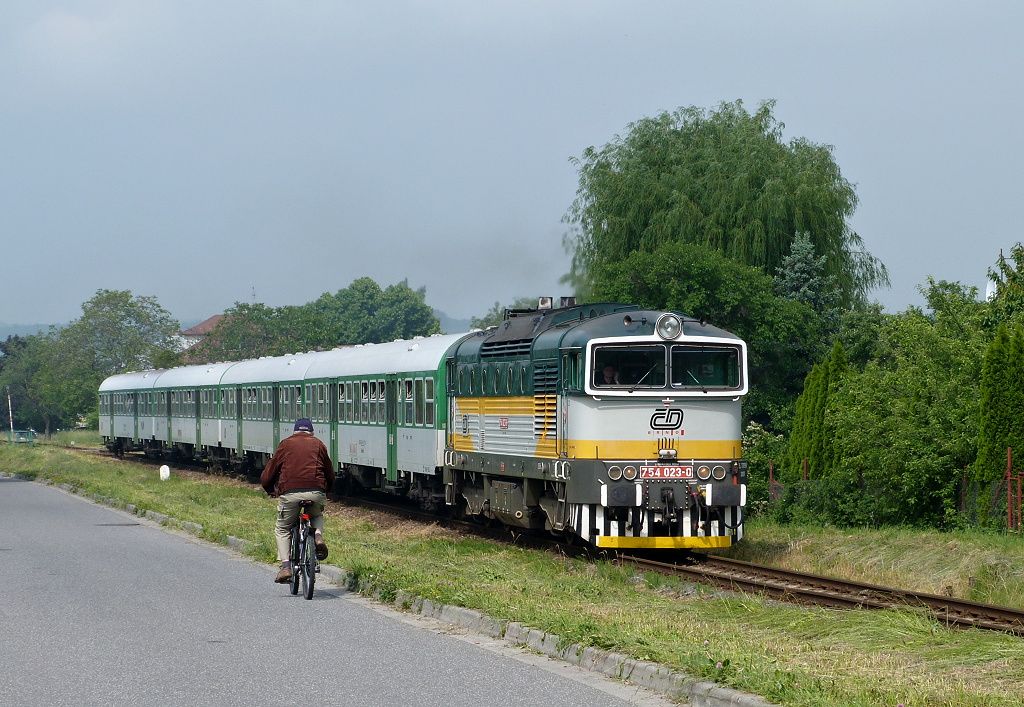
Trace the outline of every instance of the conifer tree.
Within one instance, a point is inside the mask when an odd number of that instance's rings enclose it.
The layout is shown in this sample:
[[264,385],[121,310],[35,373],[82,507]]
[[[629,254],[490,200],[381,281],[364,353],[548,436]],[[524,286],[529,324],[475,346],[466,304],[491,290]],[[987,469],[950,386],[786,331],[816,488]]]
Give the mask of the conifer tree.
[[1005,469],[1006,447],[1012,445],[1014,411],[1012,398],[1017,396],[1012,389],[1012,368],[1020,366],[1012,360],[1013,349],[1021,347],[1021,338],[1019,334],[1012,339],[1005,325],[1000,325],[985,355],[980,386],[980,409],[978,453],[974,471],[974,480],[978,495],[978,508],[979,520],[984,523],[991,513],[991,484],[1001,477]]
[[787,461],[788,468],[798,475],[804,459],[808,460],[809,478],[821,478],[830,474],[834,457],[834,445],[828,435],[825,422],[830,398],[835,391],[846,368],[846,356],[841,344],[837,341],[828,355],[820,362],[814,366],[806,378],[804,390],[796,402],[796,408]]

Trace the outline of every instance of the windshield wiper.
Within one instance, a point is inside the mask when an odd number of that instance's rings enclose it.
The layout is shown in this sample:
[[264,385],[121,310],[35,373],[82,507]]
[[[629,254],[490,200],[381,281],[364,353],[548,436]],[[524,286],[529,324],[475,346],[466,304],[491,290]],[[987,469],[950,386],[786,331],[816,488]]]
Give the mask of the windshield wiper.
[[700,388],[703,393],[707,394],[707,390],[701,383],[693,374],[688,367],[686,370],[687,373]]
[[628,392],[631,393],[644,381],[644,379],[658,367],[659,363],[657,360],[631,388],[630,388]]

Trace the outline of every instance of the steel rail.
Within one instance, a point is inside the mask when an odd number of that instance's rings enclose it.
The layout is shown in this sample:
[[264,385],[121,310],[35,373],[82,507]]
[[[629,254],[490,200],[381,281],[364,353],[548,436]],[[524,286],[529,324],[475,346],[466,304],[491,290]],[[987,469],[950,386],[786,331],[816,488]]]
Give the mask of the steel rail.
[[621,560],[642,568],[665,574],[712,582],[718,585],[761,593],[791,601],[843,608],[863,607],[881,609],[899,609],[922,607],[939,620],[952,626],[982,628],[1024,636],[1024,611],[1016,609],[925,593],[915,592],[771,567],[715,556],[704,556],[692,566],[631,556],[620,556]]

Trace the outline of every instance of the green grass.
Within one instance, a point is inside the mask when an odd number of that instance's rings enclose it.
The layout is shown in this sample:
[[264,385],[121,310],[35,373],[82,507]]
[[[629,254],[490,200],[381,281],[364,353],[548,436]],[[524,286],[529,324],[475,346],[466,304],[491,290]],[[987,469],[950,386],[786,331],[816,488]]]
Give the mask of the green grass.
[[[767,600],[694,587],[660,575],[635,575],[633,570],[604,562],[592,563],[456,535],[436,526],[374,517],[362,510],[331,506],[326,530],[333,560],[371,582],[387,596],[401,589],[441,602],[458,604],[560,635],[567,641],[614,649],[637,658],[652,660],[790,705],[1016,705],[1024,691],[1024,640],[992,632],[948,630],[923,614],[909,611],[845,611],[790,606]],[[174,471],[170,482],[159,482],[155,467],[85,455],[56,447],[15,448],[0,444],[0,470],[44,477],[203,525],[208,538],[218,540],[228,533],[258,543],[253,555],[262,560],[272,561],[274,504],[256,488],[221,478]],[[774,548],[782,557],[783,529],[755,526],[748,530],[751,547]],[[820,547],[839,536],[809,533],[809,546]],[[793,535],[788,540],[797,545],[803,536]]]
[[63,430],[54,433],[49,437],[45,437],[41,435],[36,439],[36,444],[48,444],[65,447],[94,448],[102,446],[102,440],[101,436],[97,430]]

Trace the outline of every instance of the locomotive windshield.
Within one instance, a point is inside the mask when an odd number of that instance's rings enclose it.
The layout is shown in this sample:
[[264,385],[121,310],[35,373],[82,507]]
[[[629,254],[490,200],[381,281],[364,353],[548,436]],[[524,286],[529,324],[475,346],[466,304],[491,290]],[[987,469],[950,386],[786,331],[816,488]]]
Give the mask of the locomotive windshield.
[[598,387],[628,387],[661,388],[665,386],[666,356],[665,345],[657,345],[624,347],[618,346],[597,347],[594,351],[595,368],[593,374],[594,385]]
[[598,346],[594,348],[591,375],[594,387],[606,388],[651,389],[714,390],[735,389],[741,387],[739,348],[732,346],[721,346],[702,344],[671,345],[654,344],[626,346],[620,345]]
[[674,345],[671,352],[671,379],[673,387],[708,389],[726,389],[739,387],[739,362],[738,349],[730,347],[696,346]]

